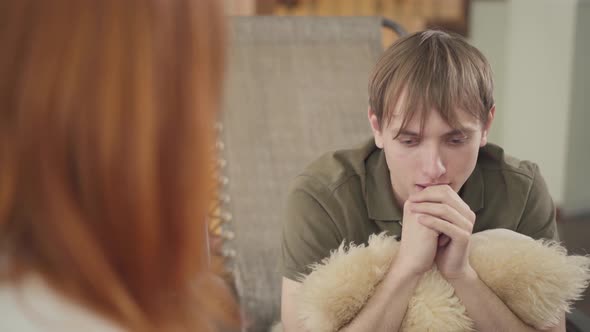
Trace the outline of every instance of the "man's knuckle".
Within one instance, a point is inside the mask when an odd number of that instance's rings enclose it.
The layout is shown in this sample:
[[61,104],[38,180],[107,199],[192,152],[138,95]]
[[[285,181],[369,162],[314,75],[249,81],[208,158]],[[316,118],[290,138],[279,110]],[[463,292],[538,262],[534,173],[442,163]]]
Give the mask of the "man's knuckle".
[[469,241],[471,234],[469,231],[463,230],[465,231],[461,231],[461,237],[462,241],[466,242],[465,243]]
[[450,206],[445,204],[446,205],[443,205],[442,211],[446,213],[447,214],[448,214],[452,213],[454,209]]

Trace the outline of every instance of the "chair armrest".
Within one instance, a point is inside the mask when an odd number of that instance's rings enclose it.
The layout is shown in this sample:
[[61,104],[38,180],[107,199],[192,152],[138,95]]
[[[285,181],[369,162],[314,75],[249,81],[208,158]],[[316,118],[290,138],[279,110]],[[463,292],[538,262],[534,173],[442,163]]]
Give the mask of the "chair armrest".
[[566,319],[566,332],[590,332],[590,316],[577,309],[573,309],[571,313],[567,314]]

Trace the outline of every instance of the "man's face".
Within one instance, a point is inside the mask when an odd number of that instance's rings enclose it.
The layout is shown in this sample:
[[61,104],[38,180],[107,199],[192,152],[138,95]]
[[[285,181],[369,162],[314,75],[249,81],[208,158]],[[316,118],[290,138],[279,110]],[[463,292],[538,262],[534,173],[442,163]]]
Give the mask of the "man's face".
[[392,184],[397,202],[401,207],[409,196],[429,186],[436,185],[449,185],[455,192],[459,191],[475,168],[479,149],[487,143],[487,135],[494,113],[493,108],[490,112],[490,119],[485,126],[477,119],[463,111],[457,110],[458,118],[462,128],[454,129],[442,119],[437,111],[428,112],[422,133],[420,130],[421,122],[417,115],[410,121],[405,129],[400,131],[402,117],[396,115],[389,124],[380,129],[375,115],[369,109],[369,117],[375,139],[376,145],[384,150]]

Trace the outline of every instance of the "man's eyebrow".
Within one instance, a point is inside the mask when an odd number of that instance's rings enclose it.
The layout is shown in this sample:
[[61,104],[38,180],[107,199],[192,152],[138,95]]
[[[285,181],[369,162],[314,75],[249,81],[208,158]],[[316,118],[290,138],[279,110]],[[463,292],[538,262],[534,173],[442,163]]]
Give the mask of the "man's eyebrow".
[[457,128],[450,131],[445,134],[444,136],[450,136],[465,135],[469,135],[475,132],[476,130],[473,129],[468,127],[464,127],[460,128]]
[[420,133],[419,133],[405,129],[394,129],[393,134],[394,132],[394,136],[401,136],[399,135],[408,136],[413,136],[417,137],[421,136]]

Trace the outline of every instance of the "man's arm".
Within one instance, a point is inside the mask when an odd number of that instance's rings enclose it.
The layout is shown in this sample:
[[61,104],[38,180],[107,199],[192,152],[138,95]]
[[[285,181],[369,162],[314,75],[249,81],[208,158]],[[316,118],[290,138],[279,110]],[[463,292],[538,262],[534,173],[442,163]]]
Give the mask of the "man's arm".
[[[447,280],[455,289],[457,295],[464,304],[470,317],[475,321],[478,330],[483,331],[537,331],[525,324],[511,312],[509,308],[487,287],[475,272],[463,279]],[[537,166],[533,165],[534,176],[525,207],[518,229],[519,232],[537,239],[539,238],[558,239],[555,216],[555,207],[544,180]],[[546,331],[565,332],[565,312],[558,326]]]
[[[459,297],[463,304],[466,308],[468,316],[473,320],[477,331],[538,331],[521,321],[479,278],[476,272],[472,271],[462,278],[448,280],[455,290],[455,294]],[[560,332],[565,332],[565,313],[562,319],[558,325],[553,328],[545,331]]]
[[517,228],[517,232],[521,233],[536,239],[546,238],[547,239],[559,240],[556,223],[556,210],[555,205],[544,180],[537,165],[532,164],[533,176],[531,186],[529,190],[524,209]]
[[[423,225],[449,237],[451,241],[447,246],[439,248],[437,252],[436,262],[440,272],[455,289],[455,293],[463,303],[470,318],[474,321],[476,329],[481,332],[492,331],[537,331],[521,321],[479,278],[475,270],[470,266],[468,258],[469,246],[475,215],[454,191],[446,186],[438,186],[429,188],[411,197],[411,208],[415,211],[430,216],[419,220]],[[565,314],[563,320],[551,331],[565,331]]]
[[[349,325],[340,330],[341,332],[358,331],[398,331],[400,327],[407,308],[408,303],[415,289],[418,279],[409,277],[406,281],[403,277],[396,280],[393,276],[392,280],[385,280],[380,284],[375,293],[358,315]],[[467,309],[468,316],[474,320],[477,331],[537,331],[519,320],[493,292],[475,275],[472,280],[456,280],[451,283],[455,289],[457,295]],[[295,296],[302,284],[283,277],[281,314],[284,332],[305,331],[298,321]],[[565,332],[565,314],[559,324],[546,332]]]
[[[355,318],[346,326],[339,331],[343,332],[360,331],[398,331],[405,314],[409,301],[413,294],[419,279],[419,276],[412,276],[398,272],[396,267],[392,267],[384,279],[376,289],[374,294],[367,302],[363,308]],[[284,332],[305,331],[297,316],[296,300],[295,297],[302,284],[283,277],[282,288],[281,315]]]
[[[421,275],[432,268],[437,246],[438,233],[420,225],[416,220],[419,215],[409,212],[404,206],[404,226],[402,230],[402,238],[399,251],[387,274],[377,287],[373,295],[367,302],[356,317],[340,331],[385,331],[389,332],[399,330],[410,300]],[[282,289],[282,303],[281,316],[284,332],[305,331],[298,318],[296,303],[296,296],[301,284],[292,280],[290,276],[295,275],[288,267],[292,265],[301,266],[309,263],[303,255],[307,252],[315,252],[316,262],[328,255],[315,249],[311,246],[321,240],[314,238],[319,231],[326,231],[317,227],[331,224],[330,217],[310,195],[291,195],[287,205],[290,217],[286,222],[283,237],[283,258],[285,267]],[[304,241],[303,236],[304,232],[306,236]]]

